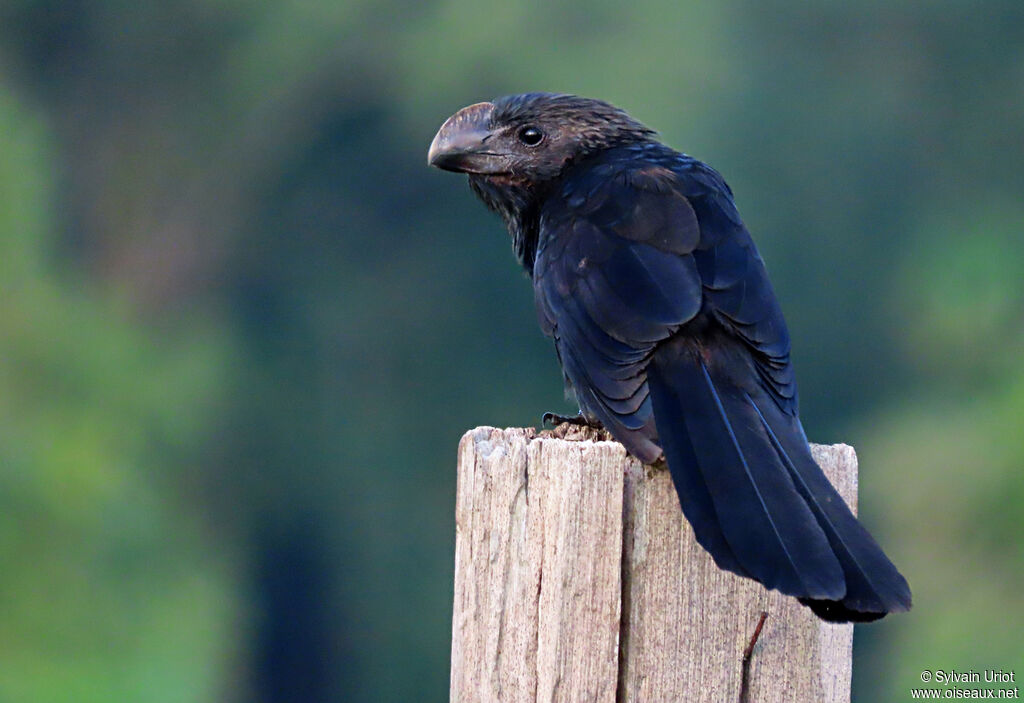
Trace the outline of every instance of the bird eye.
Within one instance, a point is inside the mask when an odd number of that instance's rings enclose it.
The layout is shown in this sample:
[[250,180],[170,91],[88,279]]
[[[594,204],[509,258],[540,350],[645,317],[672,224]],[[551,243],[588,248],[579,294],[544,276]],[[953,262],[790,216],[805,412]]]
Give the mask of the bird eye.
[[527,146],[533,147],[541,143],[544,137],[543,133],[535,127],[531,126],[525,126],[519,130],[517,136],[520,142]]

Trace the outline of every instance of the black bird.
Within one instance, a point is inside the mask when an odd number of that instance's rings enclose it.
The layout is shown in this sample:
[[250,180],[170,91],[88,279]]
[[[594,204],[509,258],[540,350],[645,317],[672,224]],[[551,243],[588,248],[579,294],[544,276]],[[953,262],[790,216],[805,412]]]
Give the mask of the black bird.
[[762,260],[735,207],[731,190],[714,169],[659,142],[654,132],[609,103],[571,95],[536,93],[505,97],[463,108],[442,125],[429,149],[429,164],[468,175],[471,189],[506,222],[518,258],[532,280],[538,317],[544,333],[553,338],[566,381],[579,402],[581,422],[603,427],[646,464],[666,459],[683,511],[699,541],[720,567],[796,597],[822,619],[835,622],[868,621],[911,608],[911,594],[907,582],[856,518],[812,458],[799,417],[788,330]]

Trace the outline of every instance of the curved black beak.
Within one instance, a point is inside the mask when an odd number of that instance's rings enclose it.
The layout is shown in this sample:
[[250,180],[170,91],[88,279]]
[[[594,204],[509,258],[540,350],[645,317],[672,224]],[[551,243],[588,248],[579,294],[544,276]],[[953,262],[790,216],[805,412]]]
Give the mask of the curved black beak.
[[487,143],[492,136],[489,126],[494,106],[488,102],[482,102],[464,108],[448,118],[436,134],[430,146],[428,154],[428,164],[449,171],[479,174],[494,174],[507,172],[510,161],[510,155],[489,150]]

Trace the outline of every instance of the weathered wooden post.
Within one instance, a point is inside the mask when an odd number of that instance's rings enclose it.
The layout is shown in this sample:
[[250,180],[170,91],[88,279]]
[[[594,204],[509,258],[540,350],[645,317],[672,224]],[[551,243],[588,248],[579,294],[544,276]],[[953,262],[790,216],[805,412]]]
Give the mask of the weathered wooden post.
[[[718,569],[696,541],[680,510],[667,470],[647,468],[628,456],[622,446],[593,431],[562,426],[556,432],[482,427],[465,434],[459,446],[451,690],[452,702],[674,702],[847,703],[850,695],[852,625],[825,625],[792,599]],[[847,445],[813,446],[814,456],[851,507],[856,508],[857,470],[854,450]],[[746,666],[742,659],[763,611],[768,615]]]

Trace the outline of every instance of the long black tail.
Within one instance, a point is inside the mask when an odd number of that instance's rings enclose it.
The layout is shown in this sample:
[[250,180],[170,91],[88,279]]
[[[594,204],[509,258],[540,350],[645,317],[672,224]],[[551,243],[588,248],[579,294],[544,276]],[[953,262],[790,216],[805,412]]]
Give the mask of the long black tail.
[[745,391],[727,379],[715,376],[698,357],[670,352],[662,359],[656,354],[648,370],[648,380],[658,434],[684,512],[698,540],[721,568],[749,577],[800,600],[822,619],[835,622],[868,621],[911,608],[910,586],[863,526],[859,523],[813,459],[798,419],[782,411],[764,391]]

